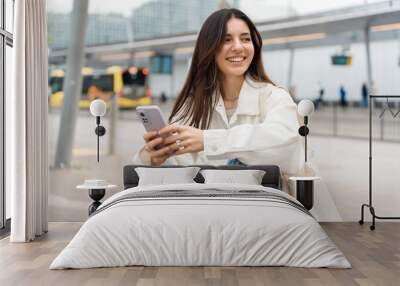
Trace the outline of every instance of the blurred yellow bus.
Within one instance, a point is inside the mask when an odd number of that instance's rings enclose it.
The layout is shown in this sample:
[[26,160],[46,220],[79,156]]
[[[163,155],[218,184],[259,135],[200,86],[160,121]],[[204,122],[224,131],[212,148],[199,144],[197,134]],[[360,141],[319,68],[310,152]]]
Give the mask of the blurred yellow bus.
[[[141,105],[148,105],[152,104],[152,97],[151,90],[147,84],[149,72],[148,68],[143,68],[131,67],[128,69],[123,69],[118,66],[113,66],[104,71],[96,71],[91,68],[82,68],[82,85],[81,98],[79,102],[79,108],[89,108],[91,101],[98,98],[102,99],[108,102],[114,93],[117,97],[117,101],[119,108],[124,109],[134,108]],[[51,92],[50,96],[49,103],[52,108],[58,108],[62,106],[64,95],[63,89],[64,77],[64,70],[57,69],[50,72],[49,79],[49,87]]]

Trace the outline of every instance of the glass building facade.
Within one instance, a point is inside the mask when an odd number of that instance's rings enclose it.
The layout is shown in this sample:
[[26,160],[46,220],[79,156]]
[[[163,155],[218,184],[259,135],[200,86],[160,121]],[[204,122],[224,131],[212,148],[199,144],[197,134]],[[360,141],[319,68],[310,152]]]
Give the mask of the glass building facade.
[[[120,14],[110,14],[106,15],[94,14],[89,14],[88,19],[86,37],[85,41],[87,46],[98,45],[102,45],[115,43],[128,42],[130,30],[129,23],[129,17],[126,17]],[[52,13],[48,13],[48,35],[49,47],[53,49],[67,48],[70,37],[70,28],[71,14]]]
[[206,0],[202,1],[190,0],[158,0],[148,2],[133,10],[132,17],[132,24],[134,39],[136,40],[152,38],[186,33],[197,32],[206,18],[214,11],[223,5],[224,1],[214,0]]

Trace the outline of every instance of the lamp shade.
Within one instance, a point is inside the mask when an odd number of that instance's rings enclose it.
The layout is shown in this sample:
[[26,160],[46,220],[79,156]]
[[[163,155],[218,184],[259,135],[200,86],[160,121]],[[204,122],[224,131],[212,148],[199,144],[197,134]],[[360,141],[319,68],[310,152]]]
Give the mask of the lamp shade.
[[106,105],[104,101],[100,99],[95,99],[97,100],[92,101],[90,105],[90,111],[92,115],[97,117],[98,116],[104,116],[106,112]]
[[307,99],[302,99],[298,105],[298,113],[303,116],[310,116],[314,111],[314,105],[312,101]]

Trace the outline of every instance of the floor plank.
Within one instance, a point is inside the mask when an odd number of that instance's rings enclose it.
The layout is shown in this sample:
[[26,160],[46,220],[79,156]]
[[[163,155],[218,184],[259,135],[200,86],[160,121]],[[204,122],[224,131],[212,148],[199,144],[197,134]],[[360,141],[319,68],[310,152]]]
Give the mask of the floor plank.
[[394,222],[379,222],[375,231],[370,231],[367,225],[360,226],[356,223],[325,223],[321,224],[330,237],[343,252],[352,264],[353,269],[316,269],[281,267],[145,267],[141,266],[76,270],[65,270],[51,271],[47,268],[56,256],[67,244],[78,230],[83,223],[50,223],[49,233],[31,243],[26,244],[20,243],[10,244],[8,238],[0,240],[0,285],[4,286],[31,285],[64,285],[68,286],[77,285],[125,285],[148,286],[178,286],[182,285],[209,286],[223,285],[232,286],[301,285],[308,286],[331,285],[362,286],[399,285],[400,277],[400,223]]

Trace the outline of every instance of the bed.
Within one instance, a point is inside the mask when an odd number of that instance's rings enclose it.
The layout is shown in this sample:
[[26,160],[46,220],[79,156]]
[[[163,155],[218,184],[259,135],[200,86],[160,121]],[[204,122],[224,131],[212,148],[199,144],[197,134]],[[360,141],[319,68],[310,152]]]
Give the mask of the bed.
[[95,213],[85,222],[75,236],[50,265],[50,269],[113,267],[134,265],[155,266],[277,266],[348,268],[352,266],[313,217],[302,205],[293,198],[280,190],[281,185],[279,166],[198,166],[203,170],[217,169],[222,170],[233,169],[240,170],[251,169],[264,170],[261,185],[206,183],[199,172],[192,183],[178,184],[163,184],[147,186],[138,186],[139,178],[136,171],[138,166],[130,165],[124,167],[124,190],[105,200]]

